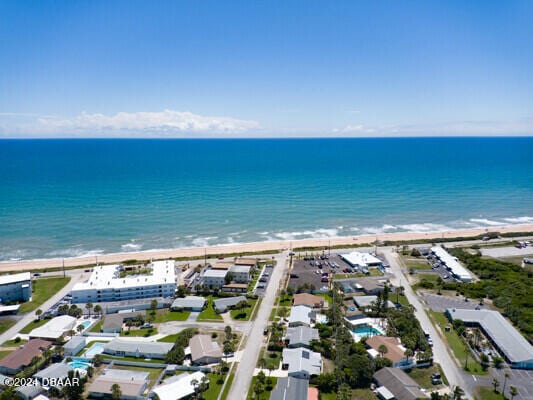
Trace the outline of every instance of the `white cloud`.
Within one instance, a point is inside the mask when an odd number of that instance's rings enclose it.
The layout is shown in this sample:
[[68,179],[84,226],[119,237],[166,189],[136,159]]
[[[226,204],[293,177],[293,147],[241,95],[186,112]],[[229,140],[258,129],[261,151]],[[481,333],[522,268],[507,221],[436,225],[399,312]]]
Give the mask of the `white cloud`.
[[347,125],[341,128],[334,128],[331,133],[344,136],[508,136],[513,135],[520,136],[533,135],[533,118],[525,118],[525,119],[505,121],[492,121],[488,120],[482,121],[469,120],[463,121],[456,121],[437,123],[404,124],[375,126],[369,126],[361,124],[355,125]]
[[226,117],[205,116],[192,113],[170,110],[165,110],[160,112],[119,112],[113,115],[83,113],[74,117],[41,116],[29,123],[15,124],[10,127],[4,126],[2,130],[6,133],[17,133],[17,136],[27,135],[38,136],[158,136],[170,137],[175,136],[184,136],[188,134],[239,134],[259,128],[259,122]]

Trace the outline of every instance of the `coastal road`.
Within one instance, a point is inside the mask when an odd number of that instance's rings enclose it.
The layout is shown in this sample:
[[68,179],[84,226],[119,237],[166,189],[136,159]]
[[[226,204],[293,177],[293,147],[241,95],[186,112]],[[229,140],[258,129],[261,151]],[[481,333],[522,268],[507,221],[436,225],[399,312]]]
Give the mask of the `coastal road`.
[[473,381],[471,377],[465,376],[465,374],[456,364],[447,350],[446,346],[425,312],[423,306],[409,284],[401,268],[397,253],[393,253],[390,249],[382,249],[381,250],[385,256],[395,277],[391,279],[391,283],[396,286],[402,285],[405,288],[404,293],[410,304],[415,307],[415,315],[424,331],[430,334],[434,344],[432,349],[434,356],[434,360],[440,364],[452,388],[459,385],[465,392],[466,397],[472,399]]
[[[44,311],[48,309],[63,298],[72,288],[77,282],[83,279],[83,273],[71,271],[68,271],[71,273],[68,274],[71,278],[70,282],[63,288],[49,299],[37,308]],[[0,335],[0,344],[15,337],[18,332],[22,329],[29,323],[37,318],[35,311],[27,313],[14,325],[9,329]]]
[[276,298],[277,291],[280,285],[281,280],[287,271],[288,267],[287,257],[289,256],[287,251],[275,256],[276,261],[276,265],[273,269],[271,278],[268,284],[266,291],[255,320],[254,320],[243,352],[243,356],[240,363],[238,364],[232,386],[226,399],[245,399],[249,390],[262,343],[264,339],[263,330],[267,327],[270,314]]

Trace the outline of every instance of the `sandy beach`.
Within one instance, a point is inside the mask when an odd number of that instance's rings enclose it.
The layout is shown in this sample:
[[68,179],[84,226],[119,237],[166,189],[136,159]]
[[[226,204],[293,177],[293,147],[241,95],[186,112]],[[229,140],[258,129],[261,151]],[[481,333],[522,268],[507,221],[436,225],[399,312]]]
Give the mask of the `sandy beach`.
[[194,257],[238,253],[270,251],[302,247],[321,247],[360,244],[370,244],[376,240],[385,241],[413,241],[423,239],[436,239],[460,237],[473,237],[493,230],[501,233],[514,232],[533,232],[533,224],[526,225],[512,225],[487,228],[481,228],[461,230],[451,230],[439,232],[404,232],[354,236],[323,238],[312,238],[295,240],[256,242],[226,245],[158,250],[150,250],[135,252],[126,252],[80,257],[25,260],[0,262],[0,272],[20,270],[35,270],[58,267],[62,267],[63,259],[65,267],[83,266],[93,264],[97,261],[101,263],[117,263],[133,259],[138,260],[161,259],[181,257]]

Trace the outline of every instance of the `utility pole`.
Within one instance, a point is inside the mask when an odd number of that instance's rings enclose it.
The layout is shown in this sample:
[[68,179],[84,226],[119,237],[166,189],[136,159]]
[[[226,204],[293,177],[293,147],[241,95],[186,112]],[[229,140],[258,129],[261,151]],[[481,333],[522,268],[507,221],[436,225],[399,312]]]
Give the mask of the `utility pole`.
[[207,252],[205,246],[204,249],[204,268],[207,264]]
[[64,258],[62,259],[62,263],[63,277],[64,277],[66,276],[65,271],[65,267]]

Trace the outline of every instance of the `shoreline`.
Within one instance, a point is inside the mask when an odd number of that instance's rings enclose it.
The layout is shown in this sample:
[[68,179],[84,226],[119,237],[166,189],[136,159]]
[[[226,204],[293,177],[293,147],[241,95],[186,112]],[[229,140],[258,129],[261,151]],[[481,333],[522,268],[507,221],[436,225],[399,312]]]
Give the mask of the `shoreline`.
[[372,244],[375,240],[386,241],[410,241],[434,239],[446,239],[458,237],[474,237],[492,231],[496,231],[502,233],[519,232],[533,232],[533,224],[524,224],[522,225],[508,225],[489,228],[479,228],[426,232],[402,232],[319,238],[308,238],[304,239],[254,242],[235,244],[216,245],[204,247],[196,247],[169,249],[148,250],[133,252],[124,252],[66,258],[36,259],[0,262],[0,272],[23,270],[36,270],[61,267],[64,259],[64,267],[72,267],[93,265],[98,259],[98,263],[120,263],[131,259],[139,260],[198,257],[228,254],[273,251],[280,251],[284,249],[306,247],[319,247]]

